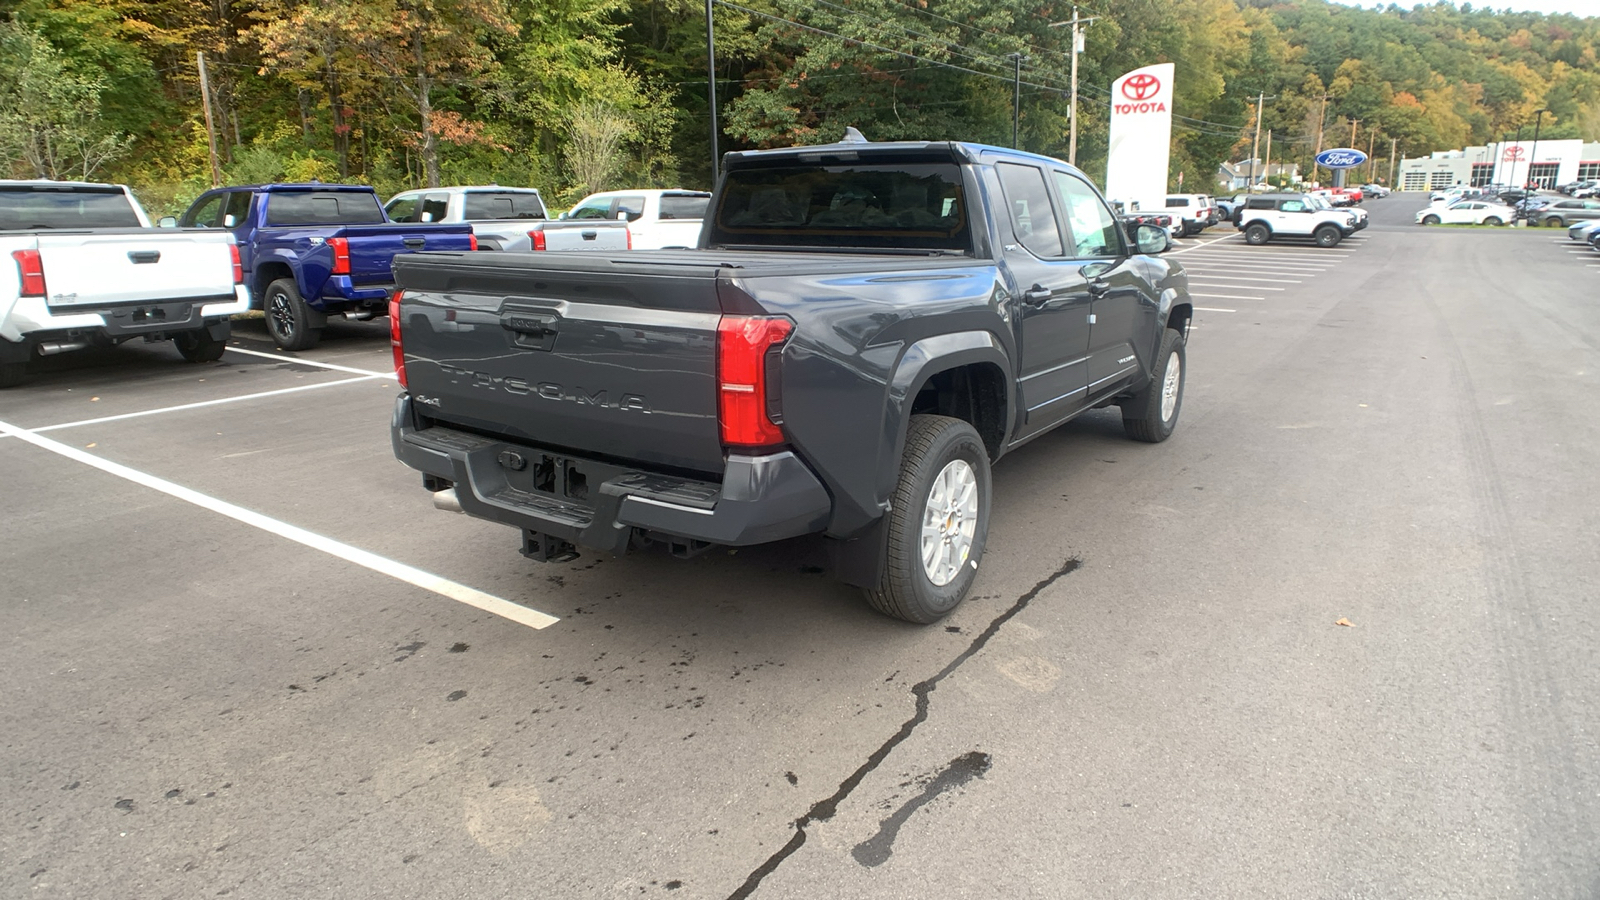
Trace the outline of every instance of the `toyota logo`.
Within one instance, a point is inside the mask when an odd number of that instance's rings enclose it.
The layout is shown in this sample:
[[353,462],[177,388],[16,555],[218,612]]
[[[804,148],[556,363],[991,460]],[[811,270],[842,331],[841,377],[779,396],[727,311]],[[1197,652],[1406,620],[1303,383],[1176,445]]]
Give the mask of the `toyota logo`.
[[1146,73],[1137,73],[1125,79],[1121,87],[1121,91],[1129,100],[1140,101],[1147,100],[1159,92],[1162,83],[1156,76]]
[[1505,149],[1503,157],[1504,161],[1520,161],[1524,156],[1524,149],[1519,146],[1512,146]]

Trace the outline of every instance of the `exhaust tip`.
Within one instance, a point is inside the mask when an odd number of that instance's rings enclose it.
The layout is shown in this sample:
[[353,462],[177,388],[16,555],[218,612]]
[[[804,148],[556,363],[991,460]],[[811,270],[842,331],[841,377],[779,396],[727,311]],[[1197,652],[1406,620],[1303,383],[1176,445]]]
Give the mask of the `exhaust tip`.
[[433,503],[437,509],[458,513],[464,512],[454,488],[450,488],[433,493]]

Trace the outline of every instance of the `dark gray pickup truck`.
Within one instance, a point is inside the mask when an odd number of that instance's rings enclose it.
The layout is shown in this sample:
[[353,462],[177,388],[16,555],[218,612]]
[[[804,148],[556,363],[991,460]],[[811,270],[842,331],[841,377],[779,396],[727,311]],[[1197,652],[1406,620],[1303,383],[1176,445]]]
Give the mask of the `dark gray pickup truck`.
[[660,544],[679,555],[821,533],[829,539],[835,576],[864,588],[872,605],[889,615],[924,624],[947,615],[966,596],[984,552],[991,499],[990,465],[1003,454],[1090,409],[1119,405],[1130,437],[1155,443],[1169,437],[1180,413],[1191,305],[1183,269],[1159,258],[1168,236],[1151,225],[1124,230],[1098,191],[1074,168],[1055,159],[965,143],[874,143],[851,139],[837,144],[729,154],[697,249],[622,253],[419,254],[397,257],[393,345],[403,384],[391,426],[395,454],[423,474],[436,505],[518,527],[524,555],[540,560],[568,559],[584,547],[616,554]]

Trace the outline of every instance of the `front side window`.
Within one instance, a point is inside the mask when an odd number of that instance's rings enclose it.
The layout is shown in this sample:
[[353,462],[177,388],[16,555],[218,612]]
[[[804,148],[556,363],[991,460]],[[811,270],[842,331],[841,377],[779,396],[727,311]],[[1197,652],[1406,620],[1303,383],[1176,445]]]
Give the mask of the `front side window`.
[[590,220],[597,219],[607,219],[611,218],[612,197],[599,197],[588,199],[571,211],[569,218]]
[[1058,225],[1055,218],[1043,172],[1035,167],[1005,163],[995,165],[1007,199],[1015,234],[1022,245],[1039,257],[1059,257],[1064,255],[1064,248]]
[[1073,255],[1078,258],[1110,257],[1121,255],[1122,245],[1115,218],[1092,188],[1079,178],[1065,172],[1057,171],[1053,173],[1059,197],[1062,201],[1073,246]]
[[386,209],[389,218],[395,223],[415,223],[420,221],[420,197],[416,195],[407,196],[403,195],[391,200]]
[[617,198],[616,205],[616,213],[625,214],[628,221],[635,221],[643,216],[645,198],[637,196],[625,196]]
[[245,224],[248,217],[253,195],[251,191],[235,191],[228,195],[227,203],[223,213],[223,227],[239,227]]
[[439,193],[430,193],[425,196],[421,205],[421,214],[423,222],[443,222],[448,214],[449,198],[447,194]]
[[215,227],[219,219],[227,195],[220,193],[205,198],[185,212],[179,223],[184,227]]

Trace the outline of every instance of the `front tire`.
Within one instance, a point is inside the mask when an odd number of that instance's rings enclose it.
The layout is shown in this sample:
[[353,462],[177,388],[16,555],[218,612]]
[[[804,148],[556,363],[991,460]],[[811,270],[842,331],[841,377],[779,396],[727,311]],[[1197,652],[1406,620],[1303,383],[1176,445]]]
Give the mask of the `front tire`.
[[214,362],[221,358],[226,348],[226,341],[213,336],[209,328],[203,328],[198,330],[181,334],[173,338],[173,343],[183,359],[191,363]]
[[1183,388],[1186,377],[1186,351],[1184,338],[1178,330],[1168,328],[1164,332],[1158,353],[1159,367],[1150,381],[1139,393],[1122,405],[1123,421],[1126,434],[1134,440],[1151,443],[1159,443],[1169,438],[1175,429],[1181,409]]
[[1246,227],[1244,235],[1247,244],[1254,245],[1263,245],[1269,241],[1271,234],[1270,229],[1264,224],[1258,222],[1253,223]]
[[322,328],[312,326],[313,313],[302,298],[293,278],[283,278],[270,282],[264,295],[263,304],[267,329],[275,344],[282,350],[298,351],[311,349],[319,342]]
[[946,616],[961,603],[974,581],[986,542],[989,519],[991,484],[988,451],[973,426],[959,419],[933,415],[916,415],[911,418],[898,482],[886,526],[888,532],[884,573],[878,587],[865,593],[869,604],[883,614],[918,624],[929,624]]
[[1440,217],[1431,214],[1425,216],[1422,220],[1421,224],[1426,225],[1437,225],[1441,223]]
[[1325,225],[1316,229],[1314,233],[1314,239],[1317,246],[1324,248],[1331,248],[1337,246],[1342,239],[1342,234],[1336,226]]
[[1565,227],[1566,224],[1560,216],[1553,216],[1544,220],[1543,224],[1547,227]]

